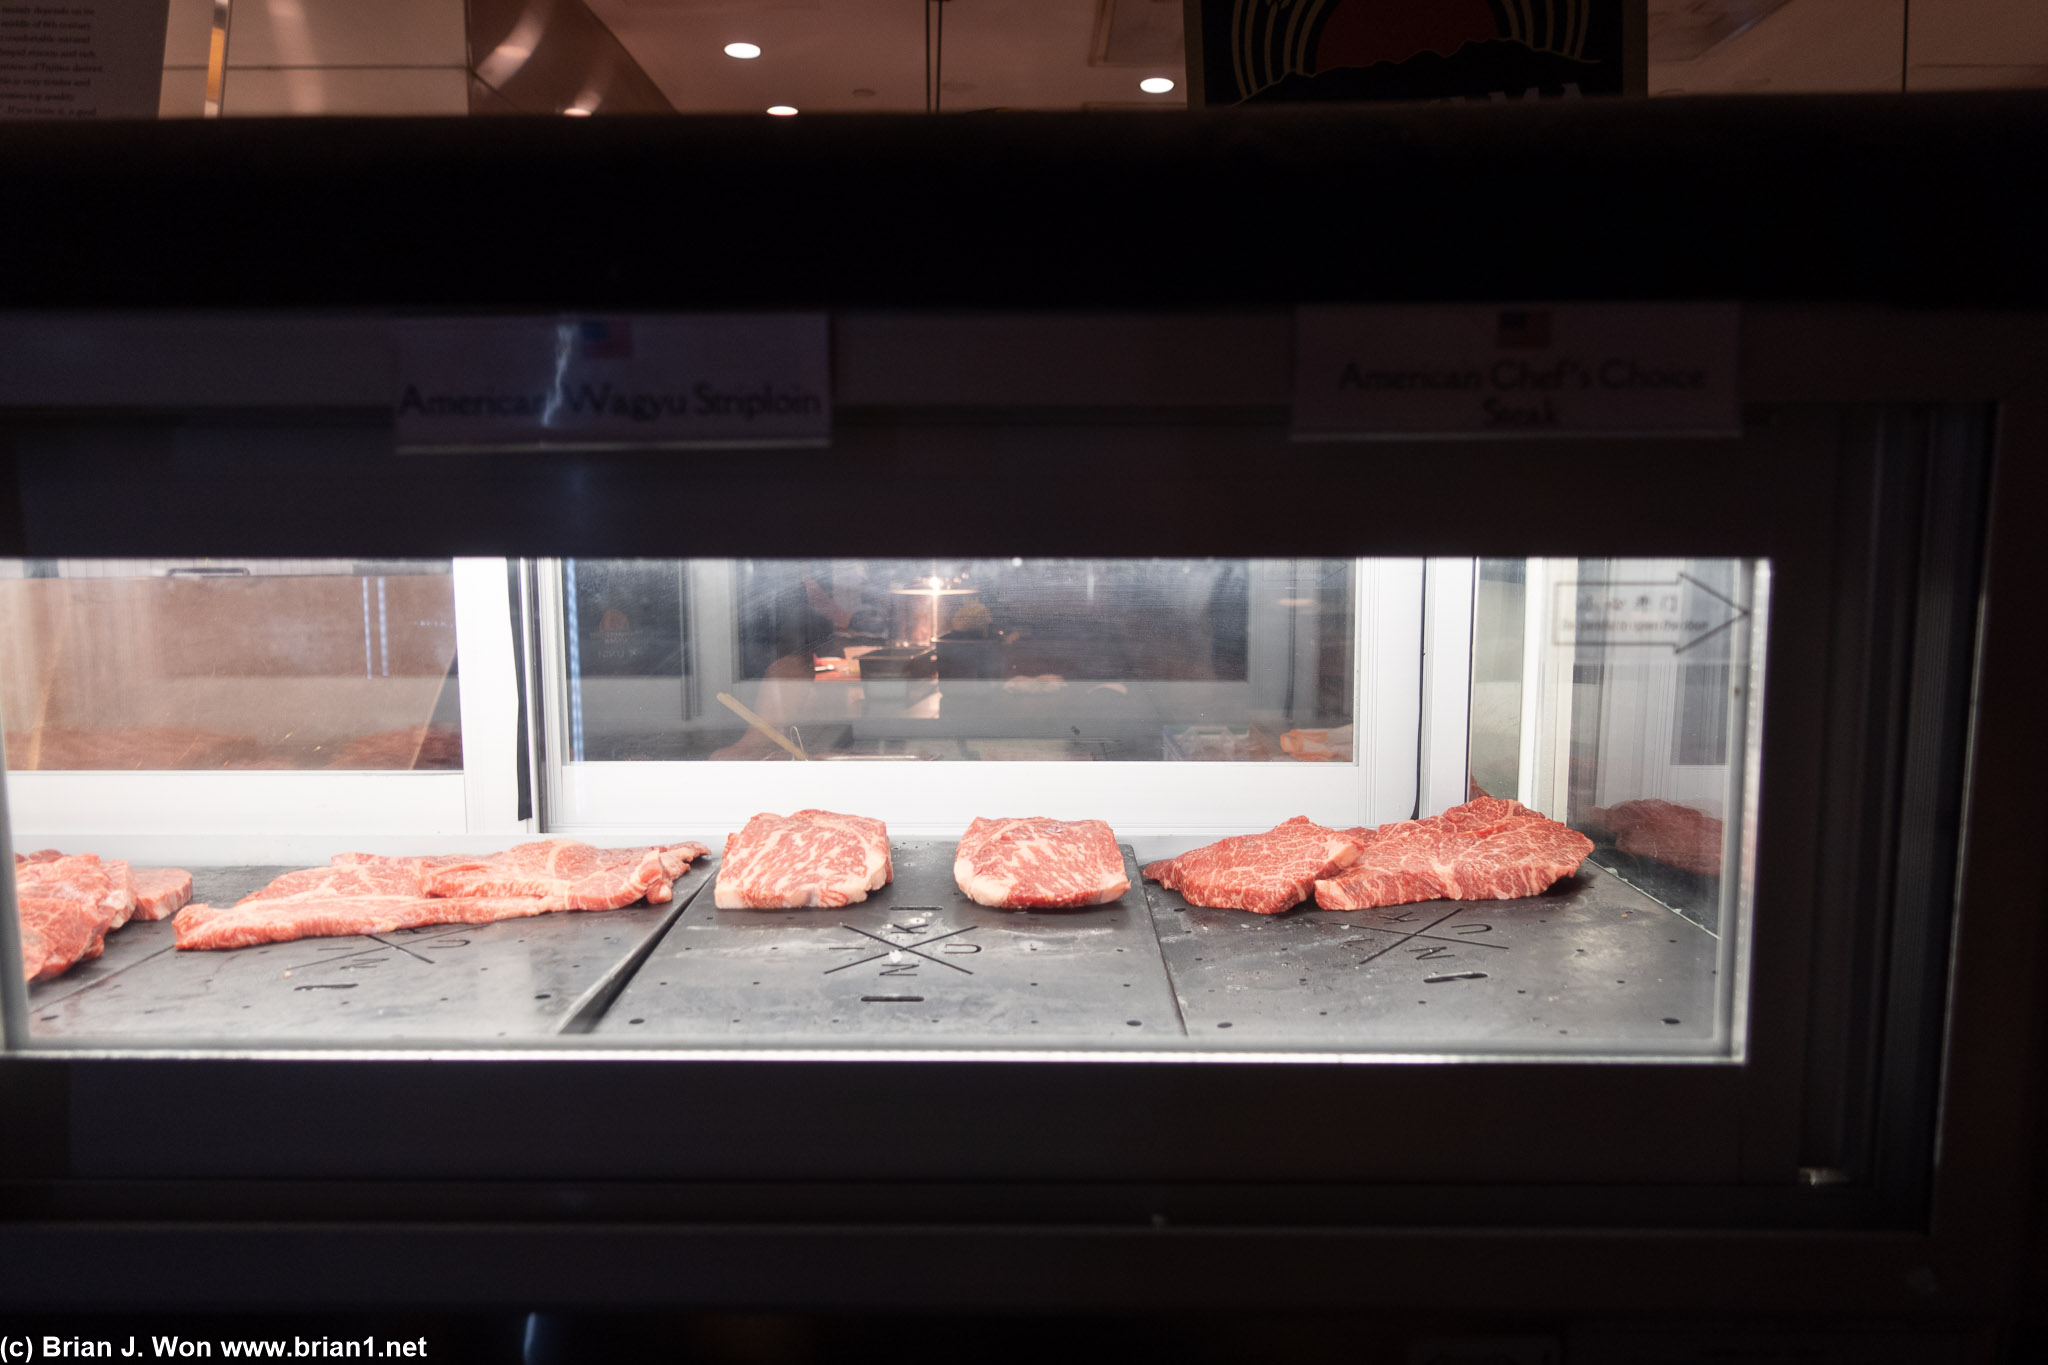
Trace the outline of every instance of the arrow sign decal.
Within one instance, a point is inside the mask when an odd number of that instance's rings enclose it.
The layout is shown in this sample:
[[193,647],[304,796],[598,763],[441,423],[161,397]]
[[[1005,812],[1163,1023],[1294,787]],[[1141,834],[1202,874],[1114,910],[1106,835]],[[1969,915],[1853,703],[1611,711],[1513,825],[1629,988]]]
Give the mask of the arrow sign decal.
[[1667,648],[1680,655],[1719,635],[1750,615],[1749,609],[1689,575],[1678,574],[1670,581],[1580,581],[1555,584],[1557,645],[1645,646]]

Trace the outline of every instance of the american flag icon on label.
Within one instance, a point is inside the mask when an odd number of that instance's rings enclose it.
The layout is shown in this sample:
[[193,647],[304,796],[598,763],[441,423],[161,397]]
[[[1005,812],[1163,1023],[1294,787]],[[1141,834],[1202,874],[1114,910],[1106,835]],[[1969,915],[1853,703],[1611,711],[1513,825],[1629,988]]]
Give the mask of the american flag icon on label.
[[631,322],[624,320],[586,320],[580,324],[581,352],[583,359],[630,359],[633,355],[633,342]]
[[1551,345],[1551,310],[1501,310],[1498,317],[1497,346],[1503,348],[1543,348]]

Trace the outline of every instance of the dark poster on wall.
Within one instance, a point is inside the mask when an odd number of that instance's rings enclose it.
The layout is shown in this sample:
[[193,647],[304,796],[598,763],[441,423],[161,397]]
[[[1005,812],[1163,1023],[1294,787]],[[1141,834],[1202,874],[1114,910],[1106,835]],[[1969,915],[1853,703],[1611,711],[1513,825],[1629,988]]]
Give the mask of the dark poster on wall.
[[1646,0],[1185,0],[1191,103],[1213,107],[1273,103],[1523,99],[1641,93],[1646,83]]

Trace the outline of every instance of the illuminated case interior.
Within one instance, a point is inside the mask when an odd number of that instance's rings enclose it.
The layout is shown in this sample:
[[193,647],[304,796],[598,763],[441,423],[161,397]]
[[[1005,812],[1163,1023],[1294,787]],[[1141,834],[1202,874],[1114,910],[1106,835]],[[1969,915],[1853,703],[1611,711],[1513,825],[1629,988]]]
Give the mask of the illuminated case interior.
[[[964,560],[14,561],[9,570],[11,808],[16,846],[190,867],[196,904],[224,909],[288,872],[342,855],[477,855],[545,835],[608,846],[695,841],[707,850],[659,903],[471,924],[424,907],[408,927],[216,948],[162,920],[109,931],[102,952],[28,986],[29,1039],[55,1045],[327,1044],[565,1040],[681,1047],[1257,1048],[1469,1054],[1743,1056],[1733,1023],[1750,897],[1742,872],[1752,825],[1769,563],[1734,559],[1025,559]],[[1278,917],[1193,903],[1140,871],[1149,863],[1306,814],[1332,829],[1391,827],[1477,800],[1514,801],[1593,833],[1593,859],[1535,895],[1498,901],[1426,894],[1367,910],[1321,910],[1310,896]],[[723,843],[757,812],[813,808],[880,817],[892,832],[893,880],[853,905],[757,910],[711,903]],[[975,905],[954,875],[964,813],[1107,821],[1126,850],[1123,888],[1098,905],[1008,910]]]
[[[1956,906],[1994,473],[2011,440],[2013,380],[1968,378],[1923,318],[1818,305],[1745,303],[1742,430],[1732,437],[1300,442],[1289,436],[1289,356],[1297,267],[1279,263],[1246,295],[1195,308],[1147,276],[1140,302],[949,307],[906,285],[903,305],[833,304],[831,444],[813,449],[399,454],[393,447],[388,340],[395,320],[491,309],[474,298],[405,307],[306,300],[283,311],[17,309],[5,334],[27,361],[1,391],[20,527],[0,568],[9,837],[17,854],[47,847],[192,870],[201,899],[226,900],[338,854],[477,854],[552,835],[607,846],[694,839],[712,850],[662,905],[181,954],[162,923],[128,924],[62,977],[7,985],[7,1082],[33,1115],[13,1155],[55,1204],[205,1221],[225,1209],[308,1227],[349,1189],[380,1213],[462,1225],[476,1198],[546,1225],[518,1246],[570,1245],[594,1222],[892,1224],[903,1188],[959,1224],[1441,1229],[1497,1224],[1504,1191],[1532,1228],[1900,1229],[1925,1210]],[[1192,906],[1142,874],[1146,863],[1303,813],[1340,829],[1434,815],[1486,793],[1556,817],[1594,842],[1581,871],[1536,898],[1259,916]],[[829,911],[719,912],[709,896],[724,838],[755,813],[813,806],[885,819],[898,878],[868,902]],[[952,847],[973,816],[1105,819],[1128,857],[1129,891],[1100,909],[1039,914],[971,908],[952,883]],[[669,287],[552,294],[528,313],[683,314],[695,294]],[[486,1256],[459,1293],[490,1296],[542,1281]],[[1671,822],[1630,834],[1615,809],[1648,801]],[[130,1137],[137,1113],[169,1116],[146,1143]],[[759,307],[817,306],[790,286]]]

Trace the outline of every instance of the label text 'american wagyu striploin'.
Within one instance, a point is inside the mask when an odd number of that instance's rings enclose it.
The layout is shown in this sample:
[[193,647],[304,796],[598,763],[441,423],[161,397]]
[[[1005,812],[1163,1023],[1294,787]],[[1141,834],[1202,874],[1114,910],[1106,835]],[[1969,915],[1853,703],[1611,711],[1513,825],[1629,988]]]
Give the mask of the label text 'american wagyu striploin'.
[[551,912],[610,910],[644,900],[657,905],[671,899],[674,879],[709,849],[697,843],[601,850],[569,839],[527,843],[497,854],[399,858],[353,853],[337,855],[328,866],[287,873],[231,907],[188,905],[173,922],[177,949],[226,949],[312,937],[374,933],[439,924],[479,924]]
[[886,827],[880,819],[809,809],[785,817],[767,813],[757,814],[727,840],[714,892],[714,904],[721,909],[835,908],[856,902],[893,880],[893,868]]
[[1111,903],[1129,890],[1129,880],[1114,832],[1106,822],[1095,820],[1069,822],[1041,817],[1005,819],[975,818],[956,848],[955,879],[962,892],[977,903],[996,908],[1077,908]]
[[1315,882],[1316,904],[1325,910],[1355,910],[1437,899],[1476,900],[1517,898],[1535,895],[1575,872],[1594,846],[1585,836],[1512,800],[1481,797],[1432,817],[1346,831],[1363,845],[1359,856],[1340,876]]

